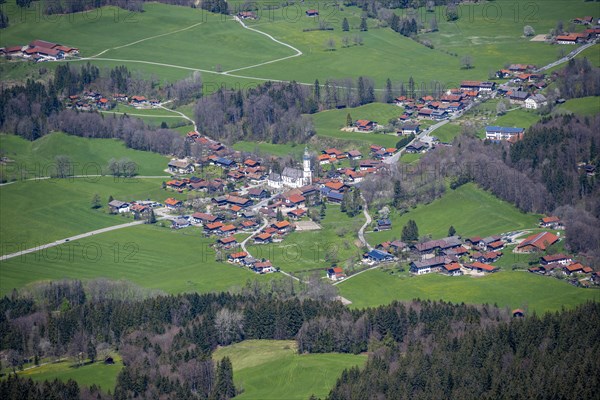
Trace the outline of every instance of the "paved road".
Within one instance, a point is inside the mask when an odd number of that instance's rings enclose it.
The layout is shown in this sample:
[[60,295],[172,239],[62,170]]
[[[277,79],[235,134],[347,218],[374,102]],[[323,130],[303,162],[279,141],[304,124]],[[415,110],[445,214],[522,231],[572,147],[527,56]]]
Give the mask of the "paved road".
[[[60,179],[64,180],[73,179],[80,179],[102,177],[113,177],[112,175],[75,175],[73,176],[69,176],[65,178],[58,178],[46,176],[42,177],[30,178],[8,182],[0,184],[0,186],[4,186],[24,181],[48,180],[51,179]],[[115,177],[117,179],[124,179],[122,180],[131,179],[170,179],[173,177],[170,175],[166,175],[164,176],[144,176],[122,177]]]
[[363,201],[363,212],[366,219],[366,221],[361,227],[358,232],[358,237],[362,244],[367,247],[370,252],[373,249],[371,245],[367,242],[364,236],[364,229],[371,223],[372,219],[369,213],[368,212],[368,208],[367,203],[361,193],[361,197]]
[[574,50],[566,56],[558,60],[538,69],[533,72],[541,72],[567,62],[586,49],[597,43],[595,41],[591,43],[588,43]]
[[261,226],[257,229],[249,236],[243,241],[242,241],[240,245],[243,251],[246,252],[251,257],[251,253],[247,250],[246,245],[247,242],[255,235],[267,227],[268,223],[268,219],[264,217],[263,218],[263,225]]

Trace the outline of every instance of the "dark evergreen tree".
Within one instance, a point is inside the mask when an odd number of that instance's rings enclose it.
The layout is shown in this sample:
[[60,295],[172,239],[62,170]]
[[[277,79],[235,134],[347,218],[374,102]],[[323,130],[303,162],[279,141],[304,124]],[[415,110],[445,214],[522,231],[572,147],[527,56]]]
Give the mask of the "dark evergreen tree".
[[345,16],[342,22],[342,31],[344,31],[346,32],[350,30],[348,21],[346,17]]
[[367,21],[365,17],[361,18],[360,29],[362,31],[366,31],[368,30]]
[[451,225],[449,228],[448,232],[448,236],[455,236],[456,232],[455,227]]
[[386,80],[386,84],[385,99],[386,103],[393,103],[394,101],[393,91],[392,87],[392,83],[390,79],[389,78]]

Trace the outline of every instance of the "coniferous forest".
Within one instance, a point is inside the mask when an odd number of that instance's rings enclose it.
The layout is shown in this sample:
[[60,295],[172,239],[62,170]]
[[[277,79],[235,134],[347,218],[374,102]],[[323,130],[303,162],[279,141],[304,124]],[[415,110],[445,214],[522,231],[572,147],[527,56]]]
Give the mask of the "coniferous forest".
[[[419,300],[354,311],[318,291],[295,288],[275,291],[250,284],[239,293],[160,295],[140,292],[132,299],[120,294],[136,292],[134,287],[124,288],[105,281],[83,284],[77,280],[44,284],[24,293],[16,292],[0,301],[0,351],[8,352],[8,359],[13,361],[3,372],[10,377],[0,380],[0,399],[98,398],[129,399],[135,398],[228,399],[236,396],[231,361],[226,358],[216,363],[210,357],[218,345],[227,345],[247,339],[295,339],[301,353],[369,353],[366,367],[343,372],[328,399],[342,399],[523,398],[592,398],[599,385],[600,304],[591,303],[560,313],[513,318],[510,311],[487,305],[476,306]],[[94,387],[80,387],[75,381],[35,383],[12,375],[25,357],[55,357],[90,352],[101,344],[117,350],[122,357],[124,366],[111,393]]]

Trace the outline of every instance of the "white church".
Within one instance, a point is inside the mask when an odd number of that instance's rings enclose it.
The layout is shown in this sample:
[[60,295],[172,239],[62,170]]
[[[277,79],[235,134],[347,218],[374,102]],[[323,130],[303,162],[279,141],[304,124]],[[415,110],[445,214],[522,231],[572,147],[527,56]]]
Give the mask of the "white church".
[[311,162],[307,147],[305,149],[303,159],[303,170],[286,166],[281,174],[271,172],[268,177],[268,186],[275,188],[281,188],[285,187],[296,188],[312,184]]

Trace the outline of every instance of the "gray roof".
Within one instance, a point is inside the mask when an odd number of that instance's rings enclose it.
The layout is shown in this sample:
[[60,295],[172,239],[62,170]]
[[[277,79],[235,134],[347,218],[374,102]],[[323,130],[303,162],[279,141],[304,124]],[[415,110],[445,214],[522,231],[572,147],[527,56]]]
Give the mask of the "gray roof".
[[536,94],[534,95],[529,98],[539,103],[545,102],[548,100],[542,95],[540,94]]
[[303,172],[302,170],[290,167],[285,167],[283,171],[282,176],[283,176],[295,179],[302,178],[303,176]]
[[120,208],[124,206],[129,206],[129,203],[124,202],[117,200],[113,200],[107,204],[111,207],[118,208]]
[[268,180],[272,181],[276,181],[277,182],[282,180],[281,175],[277,173],[273,172],[269,174],[268,179]]

